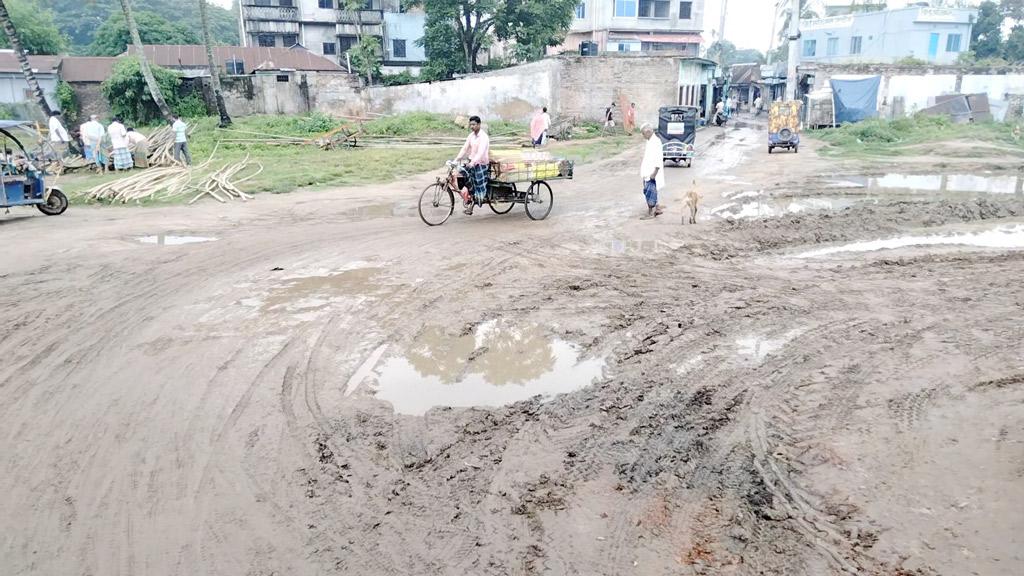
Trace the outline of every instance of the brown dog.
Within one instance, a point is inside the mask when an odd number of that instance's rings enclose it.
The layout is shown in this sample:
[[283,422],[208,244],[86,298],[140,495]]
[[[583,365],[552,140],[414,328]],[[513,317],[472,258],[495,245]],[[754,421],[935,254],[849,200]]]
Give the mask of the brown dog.
[[[696,185],[696,181],[693,182],[693,187],[685,196],[685,204],[689,209],[689,224],[697,224],[697,215],[699,202],[702,197],[697,190]],[[684,212],[681,223],[686,224],[686,216]]]

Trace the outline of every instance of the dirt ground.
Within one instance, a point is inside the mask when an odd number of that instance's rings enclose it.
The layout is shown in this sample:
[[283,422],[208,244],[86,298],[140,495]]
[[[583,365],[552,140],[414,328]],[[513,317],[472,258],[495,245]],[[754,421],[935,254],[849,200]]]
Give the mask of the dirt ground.
[[[668,168],[667,215],[646,221],[637,172],[639,147],[578,171],[575,181],[555,183],[555,206],[549,219],[535,223],[519,208],[502,217],[485,210],[429,229],[415,215],[416,200],[429,175],[383,187],[260,197],[247,205],[146,208],[75,206],[56,219],[22,209],[0,217],[0,295],[0,573],[7,575],[618,575],[755,574],[999,575],[1024,574],[1024,249],[945,245],[813,256],[806,251],[883,238],[975,231],[1024,224],[1024,193],[967,193],[945,183],[933,193],[888,190],[870,178],[898,172],[930,178],[942,173],[1019,179],[1020,157],[919,157],[871,162],[822,158],[809,138],[798,153],[767,154],[761,125],[741,123],[700,133],[701,154],[692,168]],[[682,195],[695,179],[704,196],[698,226],[681,226]],[[560,396],[534,398],[527,382],[542,381]],[[178,245],[166,234],[212,240]],[[725,219],[730,209],[755,216]]]

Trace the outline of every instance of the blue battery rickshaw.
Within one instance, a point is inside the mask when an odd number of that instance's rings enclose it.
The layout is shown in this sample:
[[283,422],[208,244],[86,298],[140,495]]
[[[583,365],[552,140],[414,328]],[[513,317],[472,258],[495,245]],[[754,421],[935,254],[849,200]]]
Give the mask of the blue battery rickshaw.
[[[57,158],[57,154],[52,150],[43,149],[45,142],[34,129],[31,122],[11,120],[0,120],[0,190],[0,210],[20,206],[34,206],[42,213],[48,215],[60,215],[68,208],[68,200],[65,194],[57,188],[46,185],[44,163]],[[14,132],[21,132],[26,137],[34,135],[40,148],[36,154],[30,154]]]

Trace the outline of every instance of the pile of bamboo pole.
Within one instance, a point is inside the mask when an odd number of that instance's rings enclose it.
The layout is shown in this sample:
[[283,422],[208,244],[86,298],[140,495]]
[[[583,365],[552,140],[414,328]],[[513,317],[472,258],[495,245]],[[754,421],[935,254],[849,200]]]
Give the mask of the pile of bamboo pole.
[[[147,137],[149,153],[148,156],[150,167],[173,166],[180,166],[183,164],[174,160],[173,150],[175,142],[175,136],[171,126],[163,126],[152,133]],[[191,135],[193,128],[189,127],[188,134]]]
[[[201,191],[188,204],[192,204],[207,195],[222,203],[232,199],[250,200],[254,197],[239,190],[238,185],[260,174],[264,169],[263,165],[257,162],[249,162],[248,154],[241,162],[227,164],[204,178],[197,187]],[[256,166],[257,170],[242,178],[234,179],[239,173],[247,171],[252,166]]]
[[132,201],[138,202],[149,199],[163,199],[175,197],[185,193],[188,189],[193,176],[193,170],[182,170],[179,166],[151,168],[130,176],[100,185],[86,191],[83,196],[90,201],[102,201],[126,203]]

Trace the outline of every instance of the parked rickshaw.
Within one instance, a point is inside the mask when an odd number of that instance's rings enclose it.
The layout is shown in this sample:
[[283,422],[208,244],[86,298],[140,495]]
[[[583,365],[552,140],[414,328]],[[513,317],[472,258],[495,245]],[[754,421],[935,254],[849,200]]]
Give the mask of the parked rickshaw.
[[[543,220],[550,214],[553,204],[553,193],[548,181],[573,178],[573,162],[566,160],[528,160],[512,162],[492,162],[490,166],[487,195],[484,201],[495,214],[508,214],[516,204],[523,204],[529,218],[533,220]],[[419,215],[428,226],[442,225],[453,214],[457,196],[461,202],[460,191],[467,183],[460,169],[461,164],[449,160],[446,164],[448,174],[439,178],[422,192],[419,201]],[[530,184],[525,190],[518,186]]]
[[24,146],[14,132],[20,132],[28,143],[34,137],[38,143],[45,143],[29,122],[11,120],[0,120],[0,180],[0,210],[20,206],[34,206],[42,213],[48,215],[60,215],[68,208],[68,198],[57,188],[46,185],[43,165],[48,159],[47,154],[53,155],[52,149],[48,152],[41,144],[35,154],[31,154]]
[[691,167],[695,152],[695,138],[699,113],[699,108],[690,106],[670,106],[659,108],[659,122],[657,134],[662,143],[664,162],[673,162],[677,167],[685,161],[687,167]]
[[791,149],[794,153],[798,153],[800,138],[799,130],[800,124],[800,110],[803,102],[798,101],[778,101],[771,103],[769,114],[768,143],[768,153],[771,154],[775,148],[782,148]]

